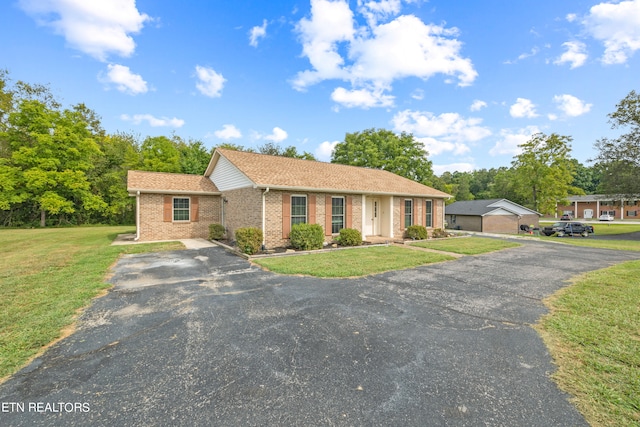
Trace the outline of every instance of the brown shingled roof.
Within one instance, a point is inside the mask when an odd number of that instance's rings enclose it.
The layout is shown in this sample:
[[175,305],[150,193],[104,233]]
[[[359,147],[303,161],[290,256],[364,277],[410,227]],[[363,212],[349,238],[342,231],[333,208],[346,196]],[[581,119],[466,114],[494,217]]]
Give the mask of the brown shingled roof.
[[193,194],[203,193],[208,194],[220,192],[209,178],[201,175],[182,174],[170,173],[129,170],[127,180],[127,190],[131,193],[139,191],[149,193],[170,193]]
[[260,187],[286,188],[311,190],[315,189],[319,190],[376,194],[389,194],[436,197],[451,197],[448,194],[387,171],[353,166],[252,153],[218,148],[205,175],[211,174],[217,155],[223,156],[232,163],[253,182]]

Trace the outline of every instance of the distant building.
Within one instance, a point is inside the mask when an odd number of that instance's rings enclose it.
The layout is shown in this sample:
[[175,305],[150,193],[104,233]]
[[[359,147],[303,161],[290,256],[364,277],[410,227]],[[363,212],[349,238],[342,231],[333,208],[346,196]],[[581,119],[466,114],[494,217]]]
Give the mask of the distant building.
[[584,196],[572,196],[568,198],[570,205],[557,205],[557,215],[570,214],[575,218],[590,219],[598,219],[599,215],[606,214],[612,215],[616,219],[640,219],[640,200],[634,199],[625,200],[621,199],[616,199],[611,196],[603,195],[588,195]]
[[515,234],[520,232],[520,225],[539,227],[539,219],[542,215],[537,212],[505,199],[491,199],[485,200],[459,201],[445,207],[445,217],[449,228],[462,230],[493,233],[500,233]]

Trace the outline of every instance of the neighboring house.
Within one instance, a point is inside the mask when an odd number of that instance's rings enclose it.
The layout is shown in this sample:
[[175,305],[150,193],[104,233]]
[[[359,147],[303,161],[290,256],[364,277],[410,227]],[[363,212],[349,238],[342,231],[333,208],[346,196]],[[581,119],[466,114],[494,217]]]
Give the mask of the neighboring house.
[[542,215],[537,212],[505,199],[493,199],[487,200],[459,201],[445,207],[447,223],[449,228],[471,231],[498,233],[519,233],[521,225],[539,227],[539,219]]
[[319,223],[323,228],[326,242],[332,241],[342,227],[358,229],[365,239],[368,235],[400,239],[408,225],[422,225],[431,230],[444,227],[444,200],[450,195],[386,171],[381,170],[222,149],[216,149],[204,176],[129,171],[128,187],[130,195],[137,197],[137,239],[144,240],[208,237],[206,230],[211,223],[222,223],[226,228],[228,237],[233,239],[235,230],[242,227],[255,227],[263,230],[265,247],[283,247],[289,244],[289,233],[294,223]]
[[606,214],[612,215],[616,219],[640,219],[640,200],[634,199],[625,200],[617,199],[611,196],[603,195],[588,195],[584,196],[572,196],[568,198],[570,205],[558,205],[557,211],[560,215],[567,214],[571,214],[574,218],[591,219],[598,219],[599,215]]

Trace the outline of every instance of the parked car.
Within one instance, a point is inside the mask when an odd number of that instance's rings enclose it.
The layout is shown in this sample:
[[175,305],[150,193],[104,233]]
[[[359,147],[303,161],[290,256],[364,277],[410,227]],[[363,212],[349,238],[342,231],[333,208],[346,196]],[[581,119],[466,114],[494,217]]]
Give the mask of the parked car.
[[560,219],[562,221],[571,221],[573,218],[574,217],[570,214],[563,214]]
[[594,230],[593,226],[579,222],[555,222],[552,226],[543,228],[542,233],[547,236],[555,234],[559,237],[562,237],[566,235],[581,235],[582,237],[586,237],[590,234],[594,234]]
[[602,221],[612,221],[615,219],[613,215],[607,214],[603,214],[599,216],[599,220]]

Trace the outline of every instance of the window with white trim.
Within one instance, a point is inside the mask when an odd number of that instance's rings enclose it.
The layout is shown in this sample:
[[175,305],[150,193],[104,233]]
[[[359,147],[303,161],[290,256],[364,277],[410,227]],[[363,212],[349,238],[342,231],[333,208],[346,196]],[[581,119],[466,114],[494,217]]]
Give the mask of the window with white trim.
[[291,225],[307,222],[307,195],[292,195],[291,198]]
[[173,197],[173,221],[190,221],[190,198],[185,198]]
[[405,199],[404,204],[405,209],[404,210],[404,222],[405,228],[409,227],[409,226],[413,225],[413,200],[411,199]]
[[[433,204],[432,200],[426,200],[425,207],[425,226],[428,227],[433,227]],[[455,224],[455,219],[453,221]]]
[[341,229],[345,228],[345,201],[344,197],[332,197],[332,234],[336,234],[339,233]]

